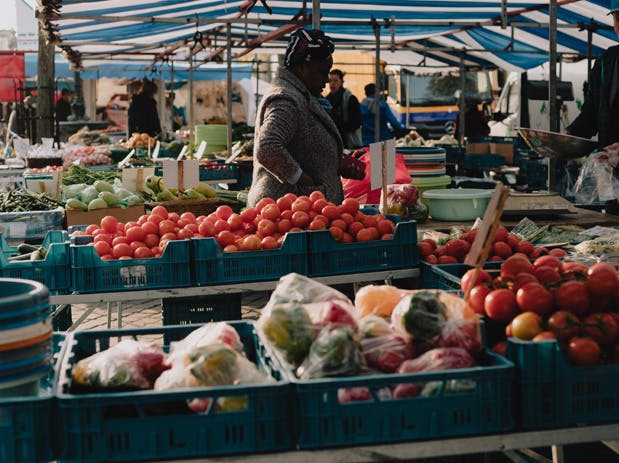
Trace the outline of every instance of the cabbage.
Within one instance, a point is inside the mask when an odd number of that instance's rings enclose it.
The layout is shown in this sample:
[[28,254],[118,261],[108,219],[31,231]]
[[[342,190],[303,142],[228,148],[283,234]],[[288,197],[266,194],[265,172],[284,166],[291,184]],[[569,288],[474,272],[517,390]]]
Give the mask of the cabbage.
[[87,204],[88,204],[93,200],[97,198],[99,193],[94,186],[85,186],[79,195],[79,199],[83,202]]
[[72,198],[79,198],[82,191],[88,186],[85,184],[75,184],[71,185],[66,185],[62,187],[62,190],[65,200]]
[[96,199],[91,200],[88,205],[88,210],[102,209],[108,207],[108,204],[103,199],[99,198],[94,198]]
[[107,205],[111,207],[116,205],[118,202],[118,198],[112,193],[108,191],[103,191],[99,193],[98,197],[102,199],[106,202]]

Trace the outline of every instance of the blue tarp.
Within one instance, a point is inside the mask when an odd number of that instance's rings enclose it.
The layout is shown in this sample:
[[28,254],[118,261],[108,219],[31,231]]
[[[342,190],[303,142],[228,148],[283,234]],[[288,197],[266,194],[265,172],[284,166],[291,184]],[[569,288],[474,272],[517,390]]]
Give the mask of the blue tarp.
[[[355,44],[356,48],[371,47],[375,37],[369,21],[374,18],[384,25],[384,19],[395,18],[395,27],[381,27],[381,43],[387,49],[393,41],[398,48],[410,49],[446,64],[457,65],[462,50],[466,50],[468,60],[512,70],[528,69],[548,60],[549,8],[547,0],[511,0],[507,2],[508,28],[499,27],[502,0],[321,0],[320,5],[322,28],[336,40],[336,48]],[[232,37],[235,42],[234,52],[244,50],[247,42],[291,22],[293,17],[307,4],[311,15],[311,3],[300,0],[265,1],[273,10],[271,15],[259,1],[248,13],[240,10],[250,2],[223,0],[95,0],[40,0],[59,14],[58,18],[48,19],[62,44],[78,54],[83,62],[93,59],[122,57],[122,53],[161,53],[191,43],[196,30],[195,18],[204,22],[196,27],[204,35],[207,48],[212,50],[225,45],[225,28],[223,24],[204,21],[225,18],[246,18],[264,21],[261,25],[236,23],[232,27]],[[593,32],[593,53],[598,54],[618,41],[612,29],[612,18],[607,16],[609,0],[558,0],[558,21],[560,25],[586,25],[591,21],[598,26],[606,26]],[[557,35],[559,53],[587,54],[587,30],[559,27]],[[286,36],[275,41],[285,47]],[[180,22],[158,22],[157,19],[176,20]],[[402,21],[415,21],[414,25],[404,25]],[[530,23],[537,27],[524,27]]]

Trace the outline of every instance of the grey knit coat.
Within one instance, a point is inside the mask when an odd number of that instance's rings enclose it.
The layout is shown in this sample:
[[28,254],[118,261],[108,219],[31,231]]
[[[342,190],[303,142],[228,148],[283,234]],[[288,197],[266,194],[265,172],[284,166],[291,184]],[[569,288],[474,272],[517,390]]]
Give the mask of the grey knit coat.
[[[281,67],[279,73],[270,92],[264,97],[258,110],[255,128],[254,163],[252,184],[249,192],[248,205],[253,206],[263,197],[278,198],[289,192],[299,195],[308,194],[314,190],[321,190],[328,200],[338,204],[343,200],[343,191],[339,173],[339,169],[343,148],[342,141],[337,128],[332,118],[305,86],[293,73]],[[316,182],[314,187],[300,188],[293,184],[293,178],[299,167]]]

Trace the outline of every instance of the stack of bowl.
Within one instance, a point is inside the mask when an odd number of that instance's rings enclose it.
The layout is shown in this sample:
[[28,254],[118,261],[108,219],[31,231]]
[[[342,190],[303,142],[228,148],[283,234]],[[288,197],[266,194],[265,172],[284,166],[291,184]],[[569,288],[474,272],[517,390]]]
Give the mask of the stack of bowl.
[[0,398],[34,395],[38,395],[41,378],[49,374],[52,363],[52,322],[49,301],[49,292],[46,286],[35,281],[9,278],[0,278],[0,326]]
[[446,175],[446,169],[445,165],[446,159],[446,152],[444,148],[432,147],[396,147],[396,153],[402,155],[413,183],[419,189],[420,193],[430,189],[437,189],[446,188],[451,182],[451,177]]
[[208,124],[204,125],[195,125],[195,145],[198,147],[203,140],[207,142],[205,153],[209,154],[215,152],[220,152],[227,149],[227,126],[220,124]]

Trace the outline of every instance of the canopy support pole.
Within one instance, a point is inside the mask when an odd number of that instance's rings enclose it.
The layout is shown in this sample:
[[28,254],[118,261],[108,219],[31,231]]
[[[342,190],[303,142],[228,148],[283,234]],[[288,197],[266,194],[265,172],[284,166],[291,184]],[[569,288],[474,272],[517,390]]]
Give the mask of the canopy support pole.
[[375,118],[374,122],[375,128],[375,142],[380,142],[380,98],[382,98],[382,82],[380,70],[380,26],[376,20],[372,17],[372,23],[374,31],[376,43],[375,48],[375,93],[374,97],[375,111]]
[[[559,132],[559,110],[557,98],[557,88],[556,84],[557,78],[556,66],[557,56],[557,0],[550,0],[549,5],[549,86],[548,90],[549,104],[549,130],[553,132]],[[547,185],[548,191],[552,190],[555,180],[552,170],[552,160],[548,157],[547,180]]]
[[460,73],[460,92],[458,102],[458,141],[461,147],[464,143],[465,131],[465,120],[466,102],[465,95],[466,79],[465,56],[466,52],[463,50],[460,55],[459,71]]
[[195,117],[194,112],[193,71],[193,53],[190,47],[189,49],[189,70],[188,68],[189,76],[189,102],[188,100],[189,118],[188,122],[189,130],[189,148],[193,147],[195,143],[194,136],[195,121],[194,118]]
[[231,40],[231,22],[226,22],[226,58],[227,64],[226,83],[227,99],[226,97],[227,107],[227,151],[229,157],[231,155],[232,139],[232,88],[232,63]]
[[320,29],[320,19],[321,14],[320,9],[320,0],[312,0],[312,28],[315,29]]
[[36,143],[43,137],[49,138],[53,137],[54,103],[55,56],[55,47],[53,43],[47,43],[45,31],[43,27],[43,19],[40,18],[38,24],[39,31],[38,38],[37,86],[38,90],[36,100],[37,104],[36,113],[37,114],[36,123],[31,125],[36,127],[36,139],[31,135],[31,142]]

